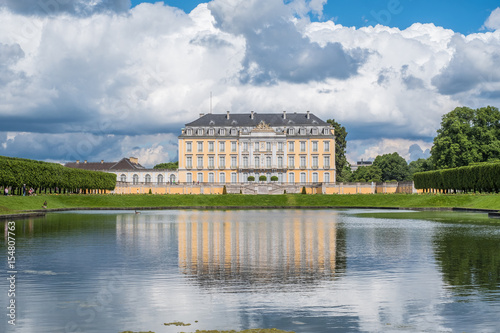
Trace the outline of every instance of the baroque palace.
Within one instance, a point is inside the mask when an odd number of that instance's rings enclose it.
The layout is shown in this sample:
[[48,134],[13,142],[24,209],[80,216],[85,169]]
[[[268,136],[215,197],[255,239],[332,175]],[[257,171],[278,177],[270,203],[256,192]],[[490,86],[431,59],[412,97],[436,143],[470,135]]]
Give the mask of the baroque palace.
[[260,176],[266,176],[266,181],[270,182],[272,177],[279,183],[335,183],[335,140],[333,128],[327,123],[308,111],[304,113],[259,113],[231,114],[228,110],[226,114],[200,114],[199,118],[187,124],[179,138],[179,165],[178,174],[180,183],[240,183],[247,182],[249,176],[253,176],[257,182]]

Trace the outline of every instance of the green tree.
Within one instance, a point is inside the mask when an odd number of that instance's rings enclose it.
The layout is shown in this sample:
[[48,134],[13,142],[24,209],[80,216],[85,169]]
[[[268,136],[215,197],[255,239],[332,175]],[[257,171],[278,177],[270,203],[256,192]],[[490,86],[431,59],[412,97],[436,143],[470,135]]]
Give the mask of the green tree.
[[429,171],[433,170],[432,162],[430,158],[426,159],[420,158],[419,159],[415,161],[411,161],[408,166],[410,174],[410,178],[413,179],[413,175],[418,172],[422,172]]
[[341,172],[341,176],[339,176],[337,175],[336,179],[338,182],[342,182],[347,183],[345,182],[350,182],[353,174],[349,163],[346,163],[343,167],[342,171]]
[[355,182],[381,182],[382,180],[382,172],[380,168],[372,165],[373,166],[362,166],[357,168],[352,174],[350,181]]
[[466,166],[475,162],[484,162],[494,160],[500,158],[500,111],[495,107],[490,106],[477,109],[473,109],[466,107],[458,107],[443,116],[441,123],[441,128],[437,130],[437,135],[434,139],[434,144],[431,150],[431,160],[436,169],[442,169]]
[[327,123],[331,124],[334,129],[335,139],[335,159],[336,177],[336,181],[343,181],[344,177],[343,173],[345,169],[344,166],[349,164],[345,155],[346,153],[346,148],[347,144],[346,137],[348,133],[345,127],[340,124],[333,119],[328,119]]
[[394,180],[399,181],[410,180],[410,174],[408,166],[406,161],[399,154],[395,152],[396,153],[380,155],[376,157],[373,163],[373,166],[377,167],[381,170],[382,174],[382,181],[387,181]]
[[178,169],[178,161],[175,162],[161,163],[154,166],[153,169],[163,169],[174,170]]

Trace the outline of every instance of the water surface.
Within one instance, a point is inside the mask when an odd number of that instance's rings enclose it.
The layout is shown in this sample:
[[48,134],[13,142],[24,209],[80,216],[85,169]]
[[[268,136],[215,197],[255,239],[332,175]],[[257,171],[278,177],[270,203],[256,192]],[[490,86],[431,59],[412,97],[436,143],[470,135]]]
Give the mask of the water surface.
[[[484,215],[469,214],[466,223],[452,213],[406,213],[385,211],[380,216],[377,211],[357,210],[259,210],[201,211],[179,210],[175,211],[144,211],[139,214],[121,211],[103,211],[53,213],[41,218],[16,222],[17,283],[16,287],[17,323],[14,330],[5,319],[0,323],[1,332],[120,332],[125,330],[163,332],[193,332],[197,329],[240,329],[273,327],[298,332],[500,332],[500,225],[484,221]],[[7,284],[1,284],[0,301],[5,310],[7,305]],[[173,321],[192,323],[189,327],[164,326]],[[4,258],[2,275],[8,270]],[[2,248],[7,249],[2,234]]]

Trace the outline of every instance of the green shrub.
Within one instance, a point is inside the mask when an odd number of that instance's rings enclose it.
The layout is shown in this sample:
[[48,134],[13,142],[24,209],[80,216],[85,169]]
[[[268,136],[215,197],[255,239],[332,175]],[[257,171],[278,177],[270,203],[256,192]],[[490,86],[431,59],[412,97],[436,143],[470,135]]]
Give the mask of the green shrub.
[[272,176],[271,179],[271,181],[278,181],[278,177],[276,176]]
[[259,181],[266,181],[267,179],[268,178],[264,175],[260,175],[262,176],[259,176]]
[[307,194],[305,186],[303,186],[301,193],[302,194]]
[[253,176],[248,176],[247,179],[247,181],[255,181],[255,177]]
[[223,189],[222,194],[225,195],[227,194],[227,189],[225,184],[223,187]]

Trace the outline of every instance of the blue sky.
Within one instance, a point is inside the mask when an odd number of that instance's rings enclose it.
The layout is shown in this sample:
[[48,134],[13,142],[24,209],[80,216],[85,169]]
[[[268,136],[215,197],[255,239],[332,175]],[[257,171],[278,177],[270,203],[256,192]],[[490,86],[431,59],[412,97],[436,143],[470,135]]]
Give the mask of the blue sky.
[[201,2],[174,0],[154,4],[127,0],[0,0],[0,155],[59,162],[79,160],[98,161],[115,161],[134,155],[146,166],[177,160],[177,138],[183,126],[209,110],[211,92],[214,113],[283,112],[311,112],[323,119],[335,119],[347,128],[347,154],[350,162],[372,159],[381,154],[397,152],[408,161],[427,156],[443,115],[460,106],[479,107],[500,105],[500,3],[492,1],[362,0],[337,1],[307,0],[216,0],[196,6]]
[[[323,18],[311,15],[314,20],[332,20],[342,25],[360,27],[375,23],[405,29],[414,23],[430,23],[465,34],[478,32],[492,11],[499,6],[499,2],[494,0],[416,0],[330,0],[323,6]],[[208,1],[180,0],[165,0],[164,3],[170,6],[179,8],[188,13],[198,5]],[[132,7],[144,2],[155,3],[155,0],[147,1],[132,0]]]

